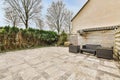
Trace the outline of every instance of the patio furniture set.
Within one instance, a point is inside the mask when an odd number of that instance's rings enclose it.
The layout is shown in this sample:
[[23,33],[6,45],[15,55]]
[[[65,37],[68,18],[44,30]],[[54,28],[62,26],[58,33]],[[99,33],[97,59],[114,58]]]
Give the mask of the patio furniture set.
[[76,53],[80,53],[78,52],[82,53],[85,52],[93,54],[93,55],[98,57],[99,58],[109,59],[113,59],[113,48],[107,48],[103,47],[100,45],[86,44],[87,45],[83,45],[81,49],[80,46],[70,45],[69,48],[69,52]]

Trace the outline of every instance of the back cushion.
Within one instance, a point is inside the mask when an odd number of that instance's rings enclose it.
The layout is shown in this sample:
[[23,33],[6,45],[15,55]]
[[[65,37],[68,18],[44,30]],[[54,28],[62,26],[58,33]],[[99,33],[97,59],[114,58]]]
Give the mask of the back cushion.
[[91,45],[87,44],[86,47],[88,49],[94,49],[92,50],[98,49],[96,48],[102,46],[100,45],[93,45],[89,44]]

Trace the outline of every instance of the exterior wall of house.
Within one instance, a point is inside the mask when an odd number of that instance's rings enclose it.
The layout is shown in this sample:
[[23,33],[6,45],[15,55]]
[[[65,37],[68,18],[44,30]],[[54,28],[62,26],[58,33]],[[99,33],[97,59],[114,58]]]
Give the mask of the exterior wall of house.
[[86,5],[77,16],[73,19],[72,23],[73,29],[72,28],[72,33],[77,33],[77,30],[89,28],[102,27],[106,26],[104,27],[118,25],[120,24],[120,0],[89,0],[89,1]]
[[73,34],[77,34],[78,40],[79,41],[73,43],[78,43],[79,45],[90,44],[100,44],[105,47],[112,47],[114,44],[114,39],[115,31],[113,30],[103,31],[99,31],[89,32],[85,35],[84,36],[80,36],[77,32],[78,30],[92,28],[104,27],[111,26],[120,25],[120,0],[89,0],[89,1],[86,5],[81,11],[72,21],[72,25],[73,27],[72,32]]

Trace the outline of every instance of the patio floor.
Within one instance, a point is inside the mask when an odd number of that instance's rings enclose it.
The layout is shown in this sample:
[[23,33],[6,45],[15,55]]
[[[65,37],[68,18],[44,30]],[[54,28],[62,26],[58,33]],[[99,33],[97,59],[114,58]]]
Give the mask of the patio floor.
[[0,55],[0,80],[120,80],[120,71],[116,66],[116,62],[115,62],[112,60],[108,60],[97,58],[94,56],[87,54],[76,54],[70,53],[68,52],[68,48],[58,47],[48,47],[46,48],[40,48],[36,49],[26,50],[11,52],[7,52],[7,54],[4,54]]

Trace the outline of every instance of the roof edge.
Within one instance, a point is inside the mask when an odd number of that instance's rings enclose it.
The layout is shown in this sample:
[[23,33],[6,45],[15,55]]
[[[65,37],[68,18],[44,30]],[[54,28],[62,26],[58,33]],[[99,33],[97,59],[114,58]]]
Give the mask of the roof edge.
[[73,21],[79,13],[80,13],[90,0],[88,0],[83,6],[77,13],[72,19],[71,21]]

